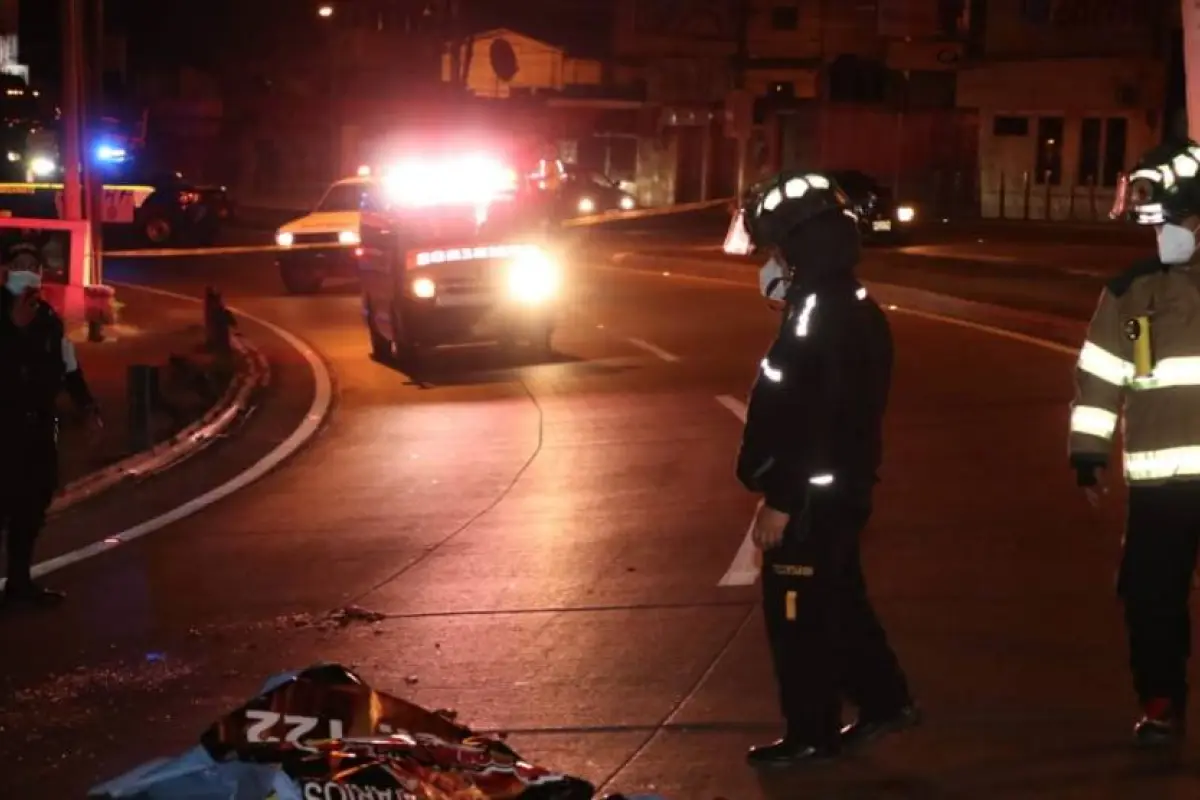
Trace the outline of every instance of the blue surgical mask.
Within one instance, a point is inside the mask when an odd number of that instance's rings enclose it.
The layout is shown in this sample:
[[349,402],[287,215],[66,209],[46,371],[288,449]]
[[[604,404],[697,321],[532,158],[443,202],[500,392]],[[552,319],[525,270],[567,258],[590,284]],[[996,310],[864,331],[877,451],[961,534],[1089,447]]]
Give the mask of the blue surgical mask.
[[1157,229],[1156,234],[1159,258],[1162,263],[1168,265],[1186,264],[1193,256],[1197,248],[1196,232],[1186,227],[1170,223],[1166,223]]

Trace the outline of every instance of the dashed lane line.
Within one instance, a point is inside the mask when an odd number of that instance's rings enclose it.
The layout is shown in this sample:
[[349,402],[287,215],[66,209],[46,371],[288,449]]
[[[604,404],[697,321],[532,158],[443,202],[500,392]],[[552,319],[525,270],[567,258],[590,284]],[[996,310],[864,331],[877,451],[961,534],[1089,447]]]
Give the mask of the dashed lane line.
[[681,359],[676,355],[640,338],[628,337],[625,341],[655,356],[663,361],[670,363],[678,363]]

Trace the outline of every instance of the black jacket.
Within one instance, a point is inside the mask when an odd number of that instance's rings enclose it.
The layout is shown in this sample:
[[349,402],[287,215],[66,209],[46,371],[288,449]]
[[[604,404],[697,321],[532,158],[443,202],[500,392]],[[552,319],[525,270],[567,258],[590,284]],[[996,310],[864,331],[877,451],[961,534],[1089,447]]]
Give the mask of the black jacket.
[[64,350],[65,333],[62,320],[48,304],[43,303],[33,321],[26,328],[19,328],[12,322],[11,310],[14,299],[11,293],[0,287],[0,418],[32,417],[51,422],[55,420],[58,394],[65,389],[76,406],[83,410],[94,408],[95,403],[79,366],[68,371]]
[[882,459],[882,425],[889,393],[893,356],[893,343],[887,317],[853,276],[858,248],[823,250],[821,259],[807,256],[789,293],[789,302],[776,339],[762,361],[752,389],[737,467],[738,478],[749,490],[764,493],[767,505],[790,514],[801,511],[811,490],[835,491],[858,499],[868,499]]

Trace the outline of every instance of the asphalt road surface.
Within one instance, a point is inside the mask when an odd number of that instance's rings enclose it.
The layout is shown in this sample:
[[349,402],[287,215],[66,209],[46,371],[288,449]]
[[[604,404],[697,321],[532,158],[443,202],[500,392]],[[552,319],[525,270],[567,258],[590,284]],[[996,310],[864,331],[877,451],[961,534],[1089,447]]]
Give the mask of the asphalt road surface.
[[[1129,750],[1133,711],[1114,587],[1121,497],[1097,516],[1075,492],[1063,455],[1072,359],[1061,352],[898,311],[892,315],[899,361],[887,430],[887,460],[864,550],[872,591],[928,717],[927,724],[851,760],[806,771],[756,775],[742,761],[746,746],[775,736],[778,723],[755,587],[718,587],[743,537],[754,502],[735,482],[731,469],[741,427],[727,400],[743,398],[775,321],[752,291],[721,282],[680,277],[678,269],[613,269],[608,257],[632,237],[595,237],[579,257],[551,363],[505,365],[485,351],[450,350],[421,382],[370,360],[353,288],[312,297],[286,297],[266,255],[112,261],[107,276],[188,293],[217,284],[231,304],[292,330],[320,349],[337,376],[337,404],[330,422],[316,440],[260,483],[166,530],[54,574],[70,603],[52,614],[0,617],[5,673],[0,706],[0,798],[68,797],[143,760],[188,748],[207,724],[254,693],[269,673],[328,659],[354,665],[371,683],[429,706],[454,708],[475,728],[507,731],[518,753],[612,789],[655,791],[679,800],[772,798],[1195,797],[1200,784],[1194,752],[1175,764]],[[1050,284],[1033,270],[989,279],[1007,299],[1052,300],[1086,315],[1099,284],[1084,275]],[[913,277],[952,292],[965,281],[948,263],[898,274],[874,254],[865,269],[876,279],[902,282]],[[334,624],[325,616],[352,603],[387,616],[381,623]],[[209,456],[212,470],[229,470],[237,452],[221,450]]]

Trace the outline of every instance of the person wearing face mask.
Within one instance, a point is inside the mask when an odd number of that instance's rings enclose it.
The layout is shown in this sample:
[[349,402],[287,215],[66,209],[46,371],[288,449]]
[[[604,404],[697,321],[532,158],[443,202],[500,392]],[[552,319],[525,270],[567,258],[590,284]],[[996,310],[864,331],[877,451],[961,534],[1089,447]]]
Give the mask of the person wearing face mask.
[[65,335],[62,321],[41,296],[41,277],[35,272],[12,270],[0,275],[0,442],[0,533],[5,534],[7,577],[1,598],[4,605],[49,606],[62,601],[63,594],[37,585],[31,577],[34,543],[58,485],[57,440],[58,436],[57,397],[64,389],[78,408],[87,414],[94,431],[102,426],[97,406],[80,369],[73,344]]
[[1129,491],[1118,591],[1123,603],[1134,688],[1142,708],[1134,727],[1134,741],[1143,746],[1175,745],[1182,739],[1188,694],[1187,664],[1190,653],[1189,595],[1200,541],[1200,258],[1197,254],[1197,231],[1200,227],[1200,145],[1189,141],[1164,144],[1148,152],[1119,187],[1111,215],[1154,228],[1158,254],[1139,262],[1107,284],[1102,291],[1076,365],[1076,391],[1070,414],[1069,458],[1090,504],[1098,506],[1106,490],[1103,480],[1119,419],[1123,417],[1123,472]]
[[[791,172],[776,178],[733,219],[754,247],[773,255],[760,273],[760,290],[768,300],[783,301],[783,313],[777,337],[761,362],[751,392],[736,471],[740,483],[761,497],[752,525],[753,540],[762,552],[763,607],[786,728],[780,740],[750,749],[748,760],[757,767],[819,761],[920,722],[905,676],[867,597],[858,540],[871,514],[871,497],[882,455],[882,425],[890,384],[893,343],[887,318],[854,275],[860,252],[858,228],[847,198],[829,178],[815,172]],[[857,721],[842,727],[843,698],[858,708]]]

